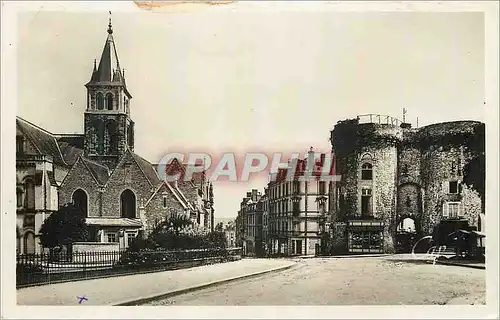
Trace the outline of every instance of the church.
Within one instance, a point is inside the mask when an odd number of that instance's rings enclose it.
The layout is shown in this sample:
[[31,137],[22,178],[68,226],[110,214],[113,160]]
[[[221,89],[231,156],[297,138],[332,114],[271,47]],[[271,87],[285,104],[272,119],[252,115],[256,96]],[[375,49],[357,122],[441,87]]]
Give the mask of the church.
[[166,168],[168,174],[181,173],[179,181],[169,182],[160,180],[156,165],[134,153],[134,123],[130,115],[132,96],[127,87],[123,70],[120,65],[113,36],[113,28],[110,20],[105,44],[98,66],[95,60],[90,80],[85,86],[87,91],[87,103],[83,114],[84,134],[58,134],[52,133],[20,117],[16,118],[16,246],[18,253],[41,253],[42,249],[37,238],[41,226],[46,218],[67,203],[74,203],[82,208],[91,231],[89,241],[101,243],[118,243],[120,248],[126,248],[139,233],[146,235],[162,220],[173,215],[186,215],[197,225],[208,230],[213,230],[214,215],[213,185],[203,173],[196,175],[189,181],[184,181],[181,175],[186,172],[186,165],[174,159]]

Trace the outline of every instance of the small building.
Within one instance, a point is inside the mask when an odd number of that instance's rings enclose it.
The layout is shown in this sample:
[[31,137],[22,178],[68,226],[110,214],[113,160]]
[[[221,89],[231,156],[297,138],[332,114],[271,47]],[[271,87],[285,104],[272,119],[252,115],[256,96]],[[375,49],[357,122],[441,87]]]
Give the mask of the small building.
[[236,242],[236,226],[234,221],[230,221],[232,222],[229,222],[225,225],[223,230],[225,234],[226,238],[226,244],[228,248],[233,248],[237,247]]

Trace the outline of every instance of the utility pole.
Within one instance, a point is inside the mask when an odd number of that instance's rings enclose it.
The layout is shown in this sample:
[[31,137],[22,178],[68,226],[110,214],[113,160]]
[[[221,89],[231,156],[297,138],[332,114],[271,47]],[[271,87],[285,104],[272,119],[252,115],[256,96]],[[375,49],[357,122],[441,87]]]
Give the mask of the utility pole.
[[418,116],[416,119],[416,126],[418,129]]

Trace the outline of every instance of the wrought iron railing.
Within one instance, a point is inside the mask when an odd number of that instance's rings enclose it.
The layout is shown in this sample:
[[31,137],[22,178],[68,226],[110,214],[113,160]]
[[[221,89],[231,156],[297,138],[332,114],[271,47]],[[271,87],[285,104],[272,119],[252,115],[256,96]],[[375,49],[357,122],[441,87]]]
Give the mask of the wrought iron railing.
[[232,248],[226,249],[218,248],[216,249],[203,249],[170,251],[164,250],[127,251],[91,252],[82,252],[55,254],[18,254],[16,268],[16,287],[22,287],[71,281],[114,276],[138,273],[170,270],[196,266],[218,262],[232,261],[241,259],[242,248]]

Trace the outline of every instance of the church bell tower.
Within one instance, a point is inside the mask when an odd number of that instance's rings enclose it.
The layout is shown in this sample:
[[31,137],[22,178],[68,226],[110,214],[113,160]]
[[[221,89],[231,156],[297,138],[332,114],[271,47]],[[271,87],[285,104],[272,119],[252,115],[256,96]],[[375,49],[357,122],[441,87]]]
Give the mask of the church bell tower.
[[107,166],[112,170],[128,148],[133,152],[134,144],[134,123],[130,117],[130,101],[132,97],[127,89],[123,70],[120,66],[113,36],[113,31],[110,17],[107,33],[107,38],[97,67],[95,59],[91,80],[85,85],[87,89],[87,104],[84,116],[84,156]]

